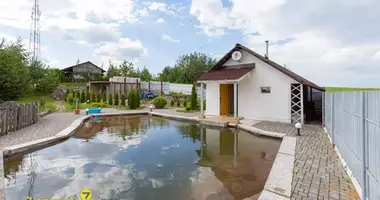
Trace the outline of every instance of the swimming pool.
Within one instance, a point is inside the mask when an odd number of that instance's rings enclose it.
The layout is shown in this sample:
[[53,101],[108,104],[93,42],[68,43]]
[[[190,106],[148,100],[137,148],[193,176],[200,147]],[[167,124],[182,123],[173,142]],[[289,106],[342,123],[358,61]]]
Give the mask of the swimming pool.
[[104,117],[86,122],[71,138],[61,143],[28,154],[15,156],[5,159],[4,167],[5,175],[5,196],[7,200],[18,199],[26,199],[26,196],[31,196],[35,199],[42,198],[66,198],[75,197],[79,199],[79,193],[84,188],[89,188],[92,192],[92,199],[186,199],[243,199],[259,194],[263,188],[279,148],[281,140],[265,137],[259,137],[243,131],[231,129],[216,129],[195,124],[147,116]]

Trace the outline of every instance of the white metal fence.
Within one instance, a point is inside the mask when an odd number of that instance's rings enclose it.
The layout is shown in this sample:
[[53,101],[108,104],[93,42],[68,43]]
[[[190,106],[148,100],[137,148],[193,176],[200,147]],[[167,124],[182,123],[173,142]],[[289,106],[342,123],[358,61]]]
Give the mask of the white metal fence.
[[[179,93],[180,92],[187,95],[191,95],[192,88],[192,84],[180,84],[165,82],[153,81],[149,81],[151,82],[141,82],[141,90],[151,91],[157,93],[155,94],[160,94],[162,88],[162,92],[166,95],[171,94],[169,93],[173,92]],[[197,86],[197,93],[199,99],[200,97],[200,88],[201,87]],[[203,93],[204,95],[204,100],[206,97],[206,89],[205,88]]]
[[380,199],[380,91],[357,91],[353,92],[326,92],[323,99],[324,103],[324,126],[332,140],[332,143],[335,144],[344,161],[362,189],[362,199],[376,200]]

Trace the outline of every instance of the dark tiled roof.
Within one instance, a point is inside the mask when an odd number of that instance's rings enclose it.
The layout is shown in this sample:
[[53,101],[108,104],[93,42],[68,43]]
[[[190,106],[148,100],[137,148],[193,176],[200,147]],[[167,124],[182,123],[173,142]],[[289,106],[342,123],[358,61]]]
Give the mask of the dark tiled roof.
[[60,70],[63,71],[72,71],[72,68],[79,65],[86,64],[86,63],[91,64],[96,67],[100,69],[102,72],[102,73],[107,72],[105,70],[94,64],[90,61],[88,61],[86,62],[80,63],[76,65],[71,66]]
[[240,50],[242,49],[246,51],[261,60],[266,63],[270,66],[278,70],[288,76],[292,78],[302,84],[319,90],[321,91],[325,91],[325,88],[321,87],[310,81],[287,69],[278,64],[271,60],[265,57],[246,47],[238,43],[239,44],[236,44],[234,48],[229,51],[225,56],[221,58],[218,62],[211,70],[214,70],[223,66],[224,63],[228,61],[234,51]]
[[206,73],[199,79],[200,81],[215,80],[235,80],[240,78],[246,74],[250,71],[255,67],[255,66],[254,62],[250,64],[235,65],[232,67],[226,66],[218,68],[215,68],[211,70]]

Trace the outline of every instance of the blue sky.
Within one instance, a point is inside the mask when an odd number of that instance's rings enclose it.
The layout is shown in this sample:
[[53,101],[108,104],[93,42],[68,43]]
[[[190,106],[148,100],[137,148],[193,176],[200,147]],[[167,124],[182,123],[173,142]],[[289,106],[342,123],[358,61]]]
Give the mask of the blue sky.
[[[78,59],[85,61],[89,60],[106,68],[109,60],[116,63],[126,60],[134,62],[140,68],[146,66],[154,73],[160,72],[165,66],[174,64],[179,55],[196,51],[204,52],[218,59],[237,43],[243,44],[259,53],[263,54],[265,49],[264,40],[270,40],[269,54],[271,59],[289,68],[295,72],[323,86],[347,86],[380,87],[380,26],[380,14],[375,7],[380,7],[380,2],[375,0],[339,0],[335,1],[321,0],[304,1],[300,0],[287,1],[283,0],[186,0],[182,1],[172,0],[143,1],[139,0],[62,0],[58,1],[40,0],[41,20],[41,59],[53,67],[62,68],[75,64]],[[27,48],[31,20],[32,0],[19,0],[17,1],[0,2],[0,36],[13,40],[18,37],[23,38]]]

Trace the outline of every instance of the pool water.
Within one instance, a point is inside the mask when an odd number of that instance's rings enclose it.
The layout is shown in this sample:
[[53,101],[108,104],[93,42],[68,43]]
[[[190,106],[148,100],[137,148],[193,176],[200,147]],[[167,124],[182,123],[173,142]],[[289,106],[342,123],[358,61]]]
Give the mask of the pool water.
[[84,187],[92,190],[92,200],[103,199],[119,200],[123,199],[150,200],[183,200],[242,199],[257,195],[262,191],[280,145],[280,140],[264,137],[259,137],[239,130],[229,129],[212,129],[194,124],[146,116],[125,116],[123,117],[105,117],[87,122],[79,129],[73,137],[61,143],[24,155],[14,156],[5,160],[5,194],[6,200],[19,200],[31,195],[34,199],[43,198],[64,198],[79,199],[79,193]]

